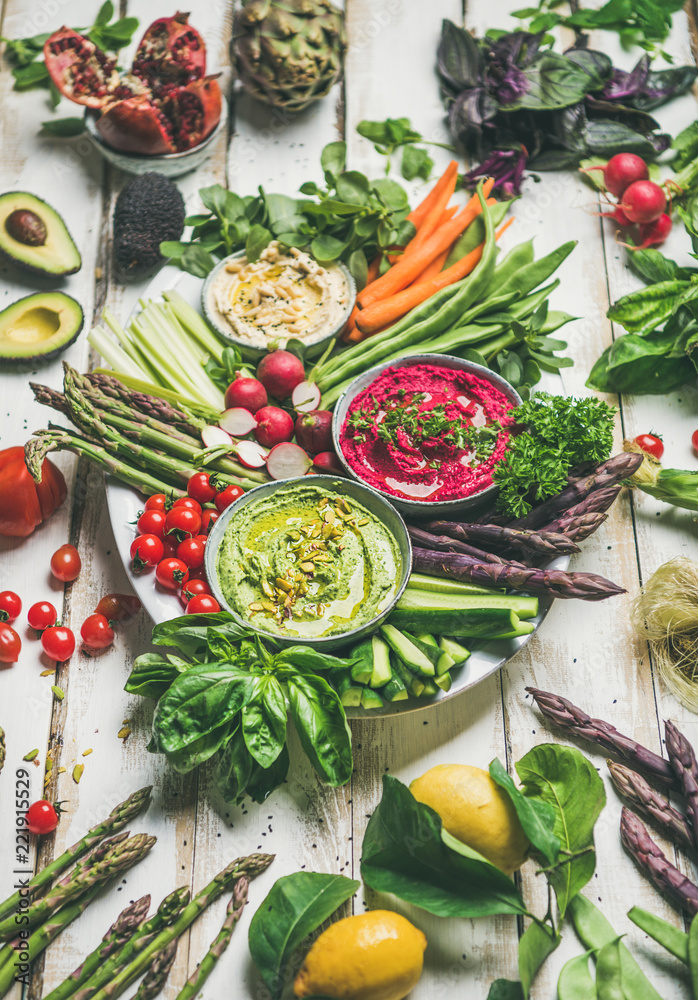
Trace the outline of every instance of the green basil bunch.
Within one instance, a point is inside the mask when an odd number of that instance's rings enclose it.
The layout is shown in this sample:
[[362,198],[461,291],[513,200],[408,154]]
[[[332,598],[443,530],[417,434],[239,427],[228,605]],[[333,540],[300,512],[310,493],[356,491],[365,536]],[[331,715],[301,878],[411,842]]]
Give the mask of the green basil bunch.
[[335,690],[318,671],[346,670],[352,662],[304,647],[272,648],[251,632],[238,625],[229,614],[224,612],[208,615],[189,615],[154,626],[152,644],[176,648],[177,653],[147,653],[137,658],[124,690],[157,700],[149,751],[164,754],[177,771],[184,774],[215,757],[217,786],[226,801],[238,801],[245,793],[261,804],[285,779],[288,771],[287,714],[291,716],[303,748],[321,779],[335,787],[346,783],[351,776],[353,764],[351,738],[343,706]]

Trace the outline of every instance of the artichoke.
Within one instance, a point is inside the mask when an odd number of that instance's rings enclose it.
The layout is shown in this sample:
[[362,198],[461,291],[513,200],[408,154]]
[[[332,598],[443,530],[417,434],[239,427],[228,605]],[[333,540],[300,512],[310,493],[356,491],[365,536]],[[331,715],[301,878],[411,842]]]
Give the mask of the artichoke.
[[251,95],[273,106],[297,112],[326,95],[341,76],[347,43],[343,13],[327,0],[243,0],[243,6],[235,13],[233,29],[233,47],[239,80]]

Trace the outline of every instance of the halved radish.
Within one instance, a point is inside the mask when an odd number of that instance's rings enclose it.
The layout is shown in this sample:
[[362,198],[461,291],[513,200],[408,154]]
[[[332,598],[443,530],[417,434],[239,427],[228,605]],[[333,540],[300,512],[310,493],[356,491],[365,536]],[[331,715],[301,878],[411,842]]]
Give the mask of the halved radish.
[[321,399],[321,394],[317,384],[306,381],[303,381],[294,388],[291,397],[294,408],[300,412],[309,412],[319,408]]
[[219,424],[228,434],[238,438],[245,437],[256,429],[257,423],[254,415],[247,409],[240,407],[234,407],[226,410],[220,415]]
[[347,477],[347,473],[334,451],[320,453],[315,455],[313,461],[314,467],[325,473],[334,474]]
[[311,459],[303,449],[291,442],[282,442],[271,449],[267,459],[267,470],[273,479],[283,479],[304,476],[313,463]]
[[235,449],[239,460],[241,464],[249,468],[259,468],[265,465],[270,452],[255,441],[247,440],[238,442]]
[[207,425],[202,429],[201,434],[202,441],[206,448],[223,447],[230,449],[233,447],[233,441],[229,433],[219,426]]

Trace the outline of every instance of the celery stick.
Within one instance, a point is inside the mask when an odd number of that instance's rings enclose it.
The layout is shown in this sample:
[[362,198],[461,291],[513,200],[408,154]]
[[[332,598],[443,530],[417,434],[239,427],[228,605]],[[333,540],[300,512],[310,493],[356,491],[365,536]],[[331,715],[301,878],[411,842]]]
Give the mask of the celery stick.
[[212,330],[196,310],[192,308],[176,290],[167,290],[163,292],[163,297],[182,326],[187,331],[197,340],[204,349],[220,362],[223,348],[226,346]]
[[136,378],[144,377],[145,373],[118,343],[112,340],[103,328],[97,325],[92,328],[87,338],[89,343],[112,368],[120,370]]

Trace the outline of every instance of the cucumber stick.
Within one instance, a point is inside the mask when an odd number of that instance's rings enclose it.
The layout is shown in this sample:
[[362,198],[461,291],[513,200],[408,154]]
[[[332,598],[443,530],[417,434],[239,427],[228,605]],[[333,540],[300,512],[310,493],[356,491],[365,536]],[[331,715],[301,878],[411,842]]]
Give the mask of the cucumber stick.
[[[454,639],[446,636],[439,636],[439,646],[441,650],[452,658],[454,662],[454,666],[460,666],[471,656],[470,651],[463,646]],[[437,674],[439,672],[437,664]]]
[[489,638],[493,636],[517,631],[519,619],[513,611],[501,608],[460,609],[427,607],[417,608],[410,605],[402,605],[402,598],[389,617],[389,625],[398,628],[418,628],[422,625],[427,625],[440,633],[460,637]]
[[425,590],[432,592],[437,592],[463,594],[505,594],[505,588],[494,587],[490,588],[467,582],[435,577],[430,575],[412,572],[408,582],[407,589]]
[[431,647],[418,641],[413,641],[412,637],[402,632],[392,624],[386,624],[380,627],[381,634],[393,651],[411,671],[424,676],[435,676],[435,665],[431,655]]
[[372,670],[369,683],[372,688],[380,688],[390,682],[392,675],[392,671],[390,663],[389,647],[387,643],[377,635],[374,635],[371,640],[372,658]]
[[[505,609],[513,611],[520,619],[534,618],[538,613],[538,598],[513,594],[485,594],[460,595],[451,593],[429,593],[422,591],[412,591],[406,589],[396,607],[400,608],[438,610],[449,609],[456,610]],[[432,624],[431,632],[444,632]]]

